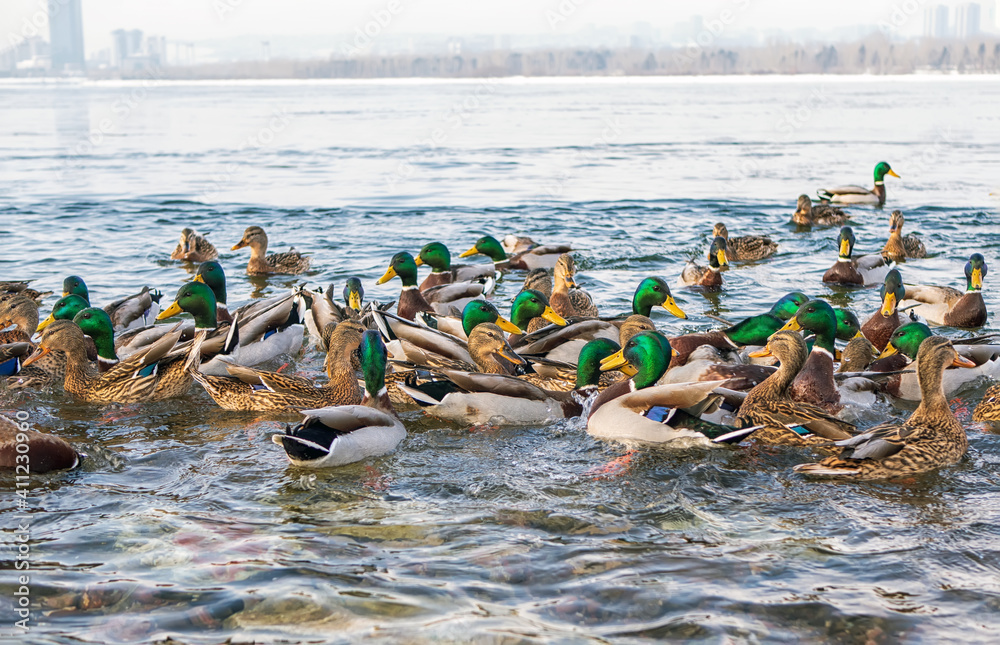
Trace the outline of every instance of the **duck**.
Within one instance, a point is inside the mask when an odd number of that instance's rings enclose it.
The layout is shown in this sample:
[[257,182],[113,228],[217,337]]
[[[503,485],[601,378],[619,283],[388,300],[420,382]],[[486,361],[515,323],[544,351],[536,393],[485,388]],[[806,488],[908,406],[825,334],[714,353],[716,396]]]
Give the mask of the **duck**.
[[511,308],[511,322],[515,326],[530,333],[537,331],[551,324],[563,327],[567,326],[567,321],[553,310],[547,298],[540,292],[533,290],[524,290],[517,295]]
[[839,455],[814,463],[800,464],[793,469],[806,476],[868,480],[915,476],[958,462],[967,451],[968,443],[966,432],[951,410],[943,389],[943,373],[949,365],[971,363],[957,352],[948,338],[933,336],[923,341],[918,354],[918,378],[921,390],[921,401],[917,408],[905,422],[892,421],[878,425],[861,434],[844,440],[836,441],[833,445],[843,449]]
[[836,373],[864,372],[879,356],[879,353],[871,342],[860,333],[857,336],[849,340],[848,344],[841,353],[840,362]]
[[[0,470],[14,471],[21,474],[38,474],[61,470],[71,470],[77,468],[81,462],[81,454],[66,441],[54,435],[35,430],[26,422],[22,424],[0,414]],[[20,447],[25,446],[26,450]]]
[[553,287],[553,271],[546,269],[534,269],[526,274],[522,288],[523,290],[532,289],[537,290],[544,294],[548,299],[551,296]]
[[906,321],[899,313],[899,306],[903,299],[905,291],[902,282],[901,275],[897,269],[892,269],[887,273],[880,290],[880,294],[882,305],[861,327],[861,332],[880,352],[884,350],[893,332]]
[[193,281],[205,284],[212,290],[216,300],[217,312],[217,322],[231,322],[234,316],[229,312],[227,303],[228,295],[226,277],[222,266],[218,261],[211,260],[200,263],[197,269]]
[[1000,427],[1000,384],[995,384],[987,389],[982,399],[977,405],[973,413],[972,420],[976,422],[985,424],[993,428]]
[[37,325],[36,333],[42,331],[53,322],[57,320],[71,320],[81,311],[90,307],[90,304],[82,297],[75,294],[70,294],[57,300],[48,316]]
[[394,254],[384,275],[377,280],[376,284],[383,284],[395,277],[399,277],[402,283],[401,293],[397,304],[397,315],[411,321],[420,313],[436,313],[450,315],[456,310],[461,311],[468,302],[486,296],[492,288],[489,284],[471,283],[446,284],[433,287],[422,293],[417,286],[417,266],[412,255],[405,251]]
[[820,226],[824,227],[842,225],[849,221],[850,216],[841,209],[825,204],[814,205],[812,201],[808,196],[803,194],[798,197],[797,208],[790,221],[800,227]]
[[570,253],[563,253],[557,260],[554,270],[553,286],[549,300],[550,304],[555,312],[564,318],[581,317],[598,317],[598,310],[591,296],[582,289],[578,288],[574,280],[575,272],[575,261]]
[[[146,286],[139,293],[118,298],[103,308],[111,318],[116,332],[125,331],[149,326],[153,324],[160,310],[159,305],[162,294],[159,290],[151,290]],[[83,298],[90,305],[91,301],[88,287],[81,277],[73,275],[64,278],[62,296],[77,295]]]
[[496,278],[495,268],[488,265],[452,265],[450,252],[442,242],[432,242],[423,246],[415,258],[416,266],[428,265],[432,271],[421,283],[419,289],[423,292],[430,288],[444,284],[448,284],[473,281],[488,278]]
[[948,287],[917,285],[906,285],[903,290],[901,307],[909,309],[914,313],[935,324],[963,328],[978,328],[986,323],[988,314],[982,293],[983,281],[989,269],[983,254],[973,252],[964,268],[966,279],[966,293]]
[[288,411],[343,405],[360,405],[363,399],[363,392],[359,386],[352,363],[355,351],[359,348],[365,329],[359,322],[348,320],[337,325],[329,338],[329,350],[326,358],[327,384],[318,387],[309,379],[235,365],[227,365],[230,377],[212,376],[195,372],[193,376],[219,406],[227,410]]
[[727,243],[724,237],[718,236],[713,240],[708,253],[709,266],[705,267],[698,264],[692,260],[688,262],[682,271],[680,278],[680,284],[688,286],[698,285],[714,291],[722,287],[721,268],[728,266],[727,251]]
[[190,228],[184,228],[181,233],[179,242],[177,246],[171,254],[171,259],[184,261],[194,263],[201,263],[218,258],[218,253],[215,247],[204,237]]
[[508,262],[509,268],[528,271],[539,268],[553,269],[560,255],[573,251],[570,245],[563,244],[541,245],[536,243],[529,237],[510,234],[504,237],[502,246],[509,256]]
[[[973,345],[958,344],[953,341],[953,345],[960,355],[972,362],[972,366],[963,364],[961,369],[946,369],[941,377],[945,394],[950,397],[983,379],[1000,379],[1000,345],[979,344]],[[911,322],[896,328],[879,359],[869,369],[873,371],[896,371],[914,367],[919,374],[919,364],[915,362],[919,354],[919,349],[924,340],[934,335],[925,323]],[[895,398],[910,401],[920,401],[921,392],[917,374],[909,372],[899,374],[883,385],[883,389]]]
[[0,281],[0,305],[5,302],[16,297],[26,297],[32,300],[37,304],[40,305],[43,299],[52,294],[52,291],[39,291],[29,287],[31,280],[24,281]]
[[237,250],[250,246],[251,254],[247,267],[247,275],[269,275],[273,274],[296,275],[308,271],[310,267],[310,259],[297,251],[292,247],[288,252],[282,253],[267,254],[268,238],[264,230],[258,226],[250,226],[244,232],[241,240],[234,245],[231,250]]
[[874,187],[870,190],[860,186],[848,185],[827,189],[821,189],[816,192],[823,203],[830,202],[840,204],[856,204],[873,205],[880,208],[884,205],[886,198],[886,191],[883,178],[887,175],[898,178],[900,176],[894,172],[888,163],[883,161],[878,163],[874,169]]
[[830,284],[866,286],[872,286],[883,281],[886,275],[892,268],[892,261],[880,254],[872,254],[851,258],[856,240],[852,227],[845,226],[841,228],[838,239],[839,247],[839,255],[835,264],[823,274],[822,282]]
[[391,453],[406,436],[406,431],[385,391],[385,375],[387,363],[387,353],[378,331],[364,330],[358,349],[365,383],[362,401],[359,405],[339,405],[301,411],[305,417],[293,427],[286,426],[284,433],[272,434],[272,441],[284,450],[289,461],[294,466],[312,468],[336,467]]
[[[479,238],[472,247],[460,254],[459,258],[466,258],[481,254],[487,256],[493,263],[493,269],[495,273],[500,273],[505,272],[513,268],[510,263],[507,253],[504,249],[503,245],[495,238],[489,235],[486,235]],[[550,267],[540,267],[543,268],[552,268]]]
[[908,259],[918,259],[927,257],[926,247],[919,237],[911,234],[906,236],[901,235],[905,218],[900,210],[894,210],[890,216],[890,235],[882,251],[882,255],[895,262],[902,262]]
[[749,392],[739,408],[737,419],[745,423],[764,426],[755,434],[755,440],[762,443],[783,445],[816,446],[824,444],[831,440],[847,439],[853,436],[854,425],[831,415],[824,409],[803,401],[791,393],[792,385],[808,362],[805,342],[798,333],[785,329],[774,334],[763,349],[753,353],[759,356],[775,356],[780,362],[778,369]]
[[[490,322],[498,324],[506,331],[512,334],[520,334],[524,331],[515,326],[500,314],[495,305],[491,302],[480,298],[469,301],[463,309],[460,316],[423,313],[417,316],[415,322],[420,325],[449,334],[463,340],[468,340],[468,334],[475,325],[481,322]],[[477,310],[478,316],[471,314]]]
[[53,352],[35,360],[32,368],[26,368],[27,362],[24,358],[23,344],[33,351],[37,348],[31,340],[39,325],[38,304],[32,299],[23,295],[19,295],[0,304],[0,331],[0,345],[15,345],[12,355],[2,362],[3,374],[8,377],[7,383],[10,388],[34,388],[43,387],[63,379],[66,364],[65,355],[60,352]]
[[700,417],[711,407],[717,407],[721,399],[712,393],[722,381],[656,385],[669,366],[672,353],[668,339],[657,331],[643,331],[630,338],[620,351],[602,360],[600,370],[618,369],[627,364],[635,371],[635,375],[604,390],[592,403],[587,422],[587,433],[595,438],[633,445],[658,445],[669,444],[673,447],[710,446],[725,443],[737,443],[759,429],[755,427],[735,428],[710,422]]
[[727,241],[726,254],[728,261],[747,262],[758,261],[771,256],[777,251],[779,245],[767,236],[744,236],[730,238],[725,223],[719,222],[714,225],[713,232],[713,237],[723,237]]

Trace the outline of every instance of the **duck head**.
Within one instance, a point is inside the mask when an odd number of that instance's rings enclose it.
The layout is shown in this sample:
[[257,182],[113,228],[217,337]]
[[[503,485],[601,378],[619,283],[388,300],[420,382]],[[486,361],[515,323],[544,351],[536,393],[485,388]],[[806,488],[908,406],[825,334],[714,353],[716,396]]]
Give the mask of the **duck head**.
[[838,238],[839,252],[838,260],[846,262],[850,261],[856,240],[851,226],[845,226],[841,228]]
[[214,293],[209,286],[201,282],[190,282],[181,286],[176,295],[174,302],[170,305],[157,316],[157,320],[163,320],[180,314],[184,312],[191,314],[194,318],[197,329],[214,329],[217,325],[217,303]]
[[786,321],[795,315],[801,306],[808,302],[809,298],[806,294],[799,292],[792,292],[777,300],[768,313],[782,320]]
[[417,280],[417,266],[413,257],[410,253],[404,251],[395,254],[392,258],[386,271],[382,277],[377,280],[376,284],[382,284],[398,276],[401,280],[404,287],[415,287]]
[[415,265],[420,266],[425,264],[431,267],[433,273],[438,273],[451,270],[451,259],[450,252],[444,244],[440,242],[432,242],[423,246],[415,259]]
[[728,244],[726,238],[721,236],[716,236],[713,240],[708,253],[709,266],[713,269],[717,270],[729,264],[727,256]]
[[87,285],[81,277],[77,276],[69,276],[63,280],[63,296],[74,294],[79,296],[89,303],[89,291]]
[[507,255],[501,243],[495,238],[489,235],[485,235],[477,240],[474,246],[460,255],[463,258],[481,254],[488,256],[495,263],[502,262],[507,259]]
[[88,307],[78,312],[72,320],[78,325],[85,335],[90,336],[94,341],[99,358],[107,362],[117,362],[118,358],[114,344],[114,335],[113,324],[108,314],[101,309],[94,307]]
[[895,173],[887,162],[882,161],[877,164],[874,169],[874,183],[877,185],[884,183],[884,176],[889,175],[897,178],[901,177],[896,173]]
[[245,231],[240,241],[235,244],[231,250],[238,250],[248,246],[252,249],[257,250],[261,253],[265,253],[268,243],[268,239],[266,234],[262,228],[258,226],[250,226]]
[[355,311],[361,312],[362,307],[364,292],[361,279],[357,277],[353,276],[347,279],[343,291],[343,298],[348,307]]
[[227,295],[226,278],[222,267],[220,263],[216,261],[206,261],[199,265],[199,266],[193,281],[204,283],[212,290],[218,304],[226,305]]
[[657,277],[648,277],[641,281],[634,293],[632,301],[632,310],[635,315],[649,316],[653,307],[661,306],[676,317],[683,319],[687,318],[686,314],[678,307],[665,280]]
[[964,269],[967,280],[967,291],[981,291],[983,286],[983,280],[986,276],[988,271],[988,267],[982,254],[978,253],[974,253],[970,257]]
[[74,294],[70,294],[62,298],[56,302],[50,315],[38,325],[36,332],[40,332],[56,320],[72,320],[81,311],[89,307],[89,303],[81,296]]
[[661,333],[654,331],[643,331],[630,338],[621,350],[614,354],[605,358],[601,362],[601,371],[619,369],[627,364],[637,371],[632,379],[636,389],[640,389],[654,385],[669,367],[672,356],[676,353],[671,347],[668,339]]
[[471,301],[465,306],[462,316],[462,323],[466,336],[470,336],[473,330],[480,324],[489,323],[497,325],[500,329],[513,334],[522,334],[522,329],[500,315],[499,312],[493,304],[485,300],[477,299]]
[[880,290],[880,294],[882,301],[880,312],[885,318],[895,314],[899,303],[903,298],[905,294],[905,290],[903,286],[900,272],[896,269],[892,269],[886,276]]
[[515,299],[511,309],[511,321],[513,325],[521,329],[527,329],[532,318],[539,317],[558,325],[565,326],[568,322],[557,314],[549,305],[547,298],[540,291],[527,289],[521,291]]
[[807,330],[816,334],[816,339],[814,347],[819,347],[833,355],[835,349],[834,345],[837,329],[837,322],[836,315],[833,309],[826,301],[815,299],[803,305],[799,310],[779,331],[792,331]]

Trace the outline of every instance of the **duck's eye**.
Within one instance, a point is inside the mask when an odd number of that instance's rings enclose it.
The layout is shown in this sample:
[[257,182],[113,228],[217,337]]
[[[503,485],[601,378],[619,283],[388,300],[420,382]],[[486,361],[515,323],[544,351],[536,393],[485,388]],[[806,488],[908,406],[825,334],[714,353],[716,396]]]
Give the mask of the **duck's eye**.
[[654,286],[653,289],[655,291],[661,291],[662,289],[657,285],[658,286]]

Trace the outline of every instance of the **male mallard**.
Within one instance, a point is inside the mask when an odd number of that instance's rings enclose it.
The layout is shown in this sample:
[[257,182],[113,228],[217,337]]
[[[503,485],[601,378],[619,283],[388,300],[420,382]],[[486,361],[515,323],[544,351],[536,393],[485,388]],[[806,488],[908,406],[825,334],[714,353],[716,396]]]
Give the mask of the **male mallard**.
[[358,350],[364,375],[365,391],[361,404],[327,407],[302,411],[306,418],[294,427],[286,427],[284,434],[271,435],[273,442],[281,446],[293,465],[305,467],[334,467],[385,454],[393,450],[406,437],[406,430],[396,414],[385,390],[386,349],[377,331],[365,330]]
[[[162,292],[144,287],[139,293],[119,298],[103,307],[111,318],[116,332],[145,327],[153,324],[160,310],[159,302],[162,297]],[[82,278],[78,276],[69,276],[63,280],[63,297],[74,294],[83,298],[89,305],[91,301],[88,287]]]
[[452,265],[450,252],[445,245],[439,242],[432,242],[423,246],[415,259],[415,263],[418,267],[425,264],[431,267],[432,271],[421,283],[419,288],[422,292],[439,285],[473,281],[483,278],[496,278],[495,268],[488,265]]
[[450,314],[453,308],[460,310],[470,301],[483,296],[490,287],[479,283],[464,283],[439,285],[428,290],[426,295],[417,288],[417,266],[412,255],[407,252],[399,252],[393,256],[385,273],[375,284],[382,284],[398,276],[403,284],[397,306],[397,314],[408,320],[414,320],[417,314],[425,312],[431,313]]
[[794,397],[790,391],[792,384],[807,364],[806,344],[799,334],[789,331],[781,331],[773,335],[763,350],[755,353],[759,355],[774,355],[780,362],[778,369],[765,380],[752,389],[741,404],[737,418],[749,424],[759,424],[765,426],[755,435],[758,441],[771,444],[804,445],[818,445],[833,439],[845,439],[852,436],[853,425],[830,415],[821,408]]
[[553,269],[560,255],[573,251],[572,246],[563,244],[543,245],[537,244],[529,237],[509,234],[504,237],[502,244],[503,248],[509,255],[508,263],[510,268],[520,270],[531,270],[539,268]]
[[554,284],[549,301],[554,311],[564,317],[598,317],[598,310],[591,296],[585,291],[577,287],[574,280],[575,270],[575,261],[570,253],[564,253],[558,257],[554,272]]
[[519,293],[511,307],[511,322],[517,327],[530,333],[537,331],[551,324],[562,326],[567,326],[567,321],[554,311],[545,296],[538,291],[528,290]]
[[901,276],[897,269],[892,269],[886,275],[880,290],[882,305],[862,326],[861,332],[880,352],[885,349],[891,334],[906,321],[898,310],[904,295],[904,289]]
[[821,189],[816,192],[823,202],[829,202],[841,204],[866,204],[880,207],[884,204],[886,197],[886,192],[884,184],[884,178],[886,174],[899,178],[899,177],[886,162],[879,162],[874,169],[874,188],[870,190],[860,186],[848,185],[827,189]]
[[680,278],[680,283],[687,286],[697,285],[711,289],[719,289],[722,285],[722,277],[720,271],[722,267],[728,266],[727,251],[727,243],[724,237],[716,236],[709,249],[708,255],[709,267],[700,266],[692,260],[688,262],[682,271]]
[[739,429],[712,423],[700,418],[709,406],[717,407],[718,397],[713,397],[712,392],[721,382],[713,382],[655,385],[669,367],[672,351],[668,340],[660,332],[644,331],[635,335],[615,354],[604,359],[601,364],[601,370],[617,369],[627,364],[636,372],[632,378],[607,388],[593,402],[587,424],[587,433],[598,438],[628,443],[661,444],[670,442],[682,445],[710,445],[720,443],[736,443],[754,432],[758,428],[750,427]]
[[729,261],[740,261],[744,262],[761,260],[771,256],[777,251],[778,245],[767,236],[744,236],[730,238],[725,223],[715,223],[712,236],[725,238],[727,243],[726,254]]
[[856,240],[851,226],[843,226],[838,237],[839,247],[839,255],[835,264],[824,273],[822,280],[825,283],[866,286],[877,284],[883,280],[892,267],[892,263],[880,254],[870,254],[851,258]]
[[925,258],[927,254],[926,248],[921,240],[915,235],[902,236],[902,230],[905,219],[901,211],[896,210],[891,213],[890,220],[890,235],[882,251],[883,255],[896,262],[904,261],[908,258],[914,259]]
[[982,254],[973,253],[964,267],[967,284],[967,288],[965,293],[949,287],[914,285],[907,285],[900,299],[904,301],[901,305],[935,324],[966,328],[980,327],[986,323],[987,312],[982,293],[983,281],[989,269]]
[[958,354],[948,339],[934,336],[925,340],[918,353],[919,381],[922,394],[920,404],[906,422],[893,421],[879,425],[857,436],[835,443],[844,449],[839,456],[825,459],[818,463],[801,464],[794,469],[806,475],[821,477],[842,477],[858,480],[879,479],[917,475],[958,461],[965,454],[968,445],[966,433],[950,409],[942,384],[943,371],[951,364],[964,364],[969,362]]
[[289,274],[293,275],[302,273],[308,270],[310,265],[310,259],[298,252],[292,247],[288,252],[282,253],[267,254],[268,239],[266,234],[260,226],[250,226],[245,231],[240,241],[233,246],[231,250],[238,250],[250,246],[251,254],[247,267],[247,275]]
[[43,320],[37,326],[36,332],[41,332],[49,325],[57,320],[72,320],[81,311],[85,309],[90,308],[90,304],[83,298],[75,294],[71,294],[61,298],[53,305],[51,313]]
[[20,423],[0,415],[0,470],[15,471],[20,474],[32,474],[76,468],[80,461],[80,455],[69,443],[58,437],[32,429],[29,423]]
[[206,238],[189,228],[184,228],[181,233],[179,243],[171,255],[171,259],[185,261],[195,263],[202,263],[210,260],[214,260],[218,257],[218,253],[216,249]]
[[813,205],[812,200],[806,195],[800,195],[797,204],[797,208],[792,217],[792,222],[800,227],[844,225],[849,219],[849,215],[842,210],[825,204]]
[[493,263],[493,268],[495,272],[500,272],[512,269],[507,254],[500,242],[491,236],[487,235],[478,239],[474,245],[469,249],[461,254],[459,257],[464,258],[480,254],[487,256]]
[[972,417],[973,421],[987,424],[993,427],[1000,426],[1000,384],[995,384],[986,391],[983,398],[975,408]]
[[232,322],[232,315],[229,311],[227,303],[228,296],[226,278],[225,273],[220,263],[214,260],[210,260],[200,264],[193,279],[194,281],[206,284],[212,291],[216,298],[217,314],[217,322]]

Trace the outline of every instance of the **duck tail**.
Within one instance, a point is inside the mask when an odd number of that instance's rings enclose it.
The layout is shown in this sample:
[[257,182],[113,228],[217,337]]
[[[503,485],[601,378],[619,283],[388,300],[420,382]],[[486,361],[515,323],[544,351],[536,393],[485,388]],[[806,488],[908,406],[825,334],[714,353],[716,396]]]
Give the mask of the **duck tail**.
[[742,428],[729,428],[721,425],[717,430],[722,431],[722,434],[709,433],[704,430],[699,430],[704,434],[714,443],[719,444],[734,444],[738,443],[752,434],[757,430],[764,427],[763,425],[759,425]]
[[825,189],[817,189],[817,194],[820,199],[820,203],[828,203],[833,200],[834,195]]
[[856,467],[851,467],[841,462],[834,464],[830,464],[823,462],[818,463],[808,463],[795,466],[793,470],[808,476],[817,477],[851,477],[857,475],[860,470]]

